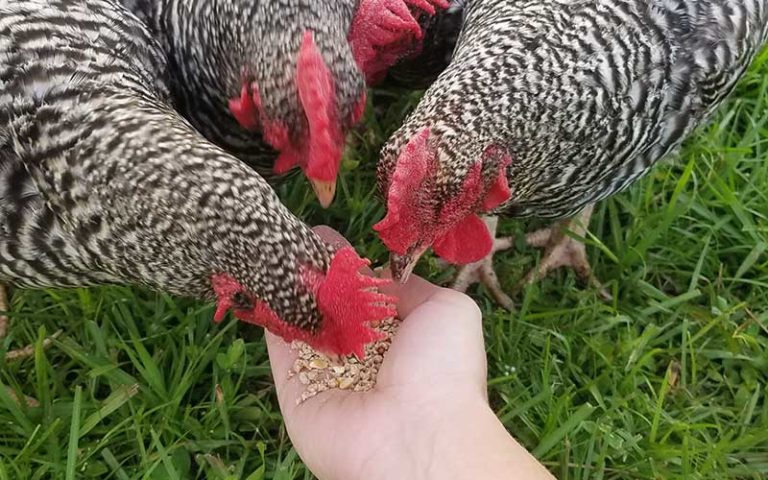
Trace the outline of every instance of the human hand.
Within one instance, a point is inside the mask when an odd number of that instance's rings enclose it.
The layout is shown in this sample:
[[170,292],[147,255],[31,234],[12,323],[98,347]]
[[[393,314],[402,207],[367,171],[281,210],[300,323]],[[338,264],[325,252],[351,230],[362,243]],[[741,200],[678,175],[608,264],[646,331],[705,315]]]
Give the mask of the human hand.
[[[295,378],[289,379],[287,374],[297,356],[282,339],[267,332],[267,343],[280,406],[289,436],[303,461],[318,478],[324,480],[438,478],[507,478],[514,473],[522,474],[516,478],[545,478],[546,471],[509,436],[488,406],[486,390],[486,361],[480,311],[473,301],[461,293],[435,286],[413,274],[405,285],[393,284],[382,290],[398,299],[398,315],[403,320],[380,369],[375,388],[367,392],[329,390],[300,405],[295,404],[304,387]],[[328,242],[348,244],[339,234],[325,226],[314,229]]]

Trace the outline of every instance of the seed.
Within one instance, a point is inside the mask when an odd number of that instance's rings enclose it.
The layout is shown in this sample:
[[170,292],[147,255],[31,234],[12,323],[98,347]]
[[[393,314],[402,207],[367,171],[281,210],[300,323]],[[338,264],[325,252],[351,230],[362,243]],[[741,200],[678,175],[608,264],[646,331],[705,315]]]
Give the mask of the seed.
[[323,391],[331,389],[340,389],[349,391],[362,392],[368,391],[375,387],[377,375],[391,344],[392,337],[399,325],[399,321],[393,317],[380,322],[376,329],[385,334],[385,338],[366,346],[364,359],[359,360],[354,356],[327,356],[315,351],[308,344],[298,341],[292,342],[292,348],[298,353],[298,357],[288,374],[299,376],[300,383],[306,387],[296,404],[300,404]]
[[293,369],[293,373],[298,373],[304,368],[305,364],[304,360],[298,359],[294,362]]
[[316,370],[325,369],[327,368],[329,364],[326,360],[319,358],[314,358],[316,359],[312,359],[309,363],[309,367]]
[[340,380],[339,384],[339,388],[343,390],[349,389],[353,384],[355,379],[347,377],[345,377]]

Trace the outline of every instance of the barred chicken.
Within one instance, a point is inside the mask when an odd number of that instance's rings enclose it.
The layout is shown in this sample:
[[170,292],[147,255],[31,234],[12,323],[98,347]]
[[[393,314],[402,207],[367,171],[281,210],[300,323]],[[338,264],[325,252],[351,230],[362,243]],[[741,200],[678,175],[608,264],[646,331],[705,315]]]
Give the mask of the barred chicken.
[[141,21],[126,10],[107,0],[0,0],[0,281],[23,287],[67,287],[120,283],[135,284],[174,294],[218,301],[215,320],[220,322],[230,309],[239,320],[263,326],[287,340],[300,339],[326,353],[363,355],[364,345],[380,337],[369,323],[394,314],[390,298],[374,290],[382,281],[358,273],[365,263],[350,247],[337,250],[324,242],[284,207],[265,180],[239,160],[208,141],[171,107],[165,55]]
[[464,20],[468,0],[450,0],[448,7],[431,15],[421,17],[420,25],[422,30],[421,40],[417,43],[411,53],[402,58],[387,71],[387,77],[398,85],[415,89],[425,89],[429,87],[450,63]]
[[300,0],[123,0],[124,4],[133,10],[150,26],[170,57],[173,95],[181,112],[210,140],[255,168],[264,176],[281,175],[298,166],[309,180],[321,205],[327,207],[334,198],[337,177],[348,131],[361,119],[366,103],[366,84],[378,81],[392,64],[418,47],[422,32],[417,21],[448,5],[446,0],[338,0],[311,2]]
[[520,0],[470,0],[451,63],[425,94],[419,105],[383,148],[378,169],[379,189],[387,203],[387,215],[375,228],[390,251],[395,278],[405,279],[421,255],[431,246],[436,255],[450,263],[466,265],[457,278],[456,288],[464,289],[469,283],[482,280],[501,303],[511,307],[511,300],[501,289],[491,264],[491,254],[512,245],[510,239],[494,239],[496,216],[566,219],[549,229],[528,234],[528,242],[546,249],[539,266],[526,277],[531,281],[560,266],[573,266],[582,277],[592,277],[583,244],[563,232],[573,223],[583,234],[595,203],[628,187],[676,147],[722,103],[765,42],[768,22],[768,0]]

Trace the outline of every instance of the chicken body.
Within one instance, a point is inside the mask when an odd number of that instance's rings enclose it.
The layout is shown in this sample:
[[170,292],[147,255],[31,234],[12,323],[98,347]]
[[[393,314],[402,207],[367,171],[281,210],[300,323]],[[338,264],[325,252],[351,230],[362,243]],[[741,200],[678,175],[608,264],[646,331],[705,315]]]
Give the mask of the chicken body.
[[768,0],[608,0],[586,1],[546,0],[470,0],[451,64],[428,90],[414,112],[383,148],[379,165],[379,188],[387,200],[388,215],[376,228],[393,254],[393,264],[401,277],[407,276],[415,261],[429,247],[451,263],[465,264],[479,261],[492,251],[493,242],[478,214],[556,218],[570,217],[596,202],[628,187],[683,141],[689,133],[706,119],[730,92],[765,41],[768,21]]
[[[217,321],[232,307],[237,318],[264,326],[287,339],[299,338],[334,353],[360,352],[363,344],[376,336],[365,324],[373,312],[390,311],[384,307],[369,307],[369,301],[386,301],[385,297],[361,290],[375,285],[356,274],[362,262],[352,251],[335,251],[285,208],[267,183],[254,171],[204,138],[171,107],[165,55],[141,22],[121,7],[105,0],[0,0],[0,267],[0,281],[24,287],[60,287],[118,283],[138,284],[175,294],[218,301]],[[334,309],[340,293],[359,317]]]
[[122,0],[148,22],[171,59],[173,95],[181,112],[209,139],[246,162],[267,177],[285,173],[297,165],[304,171],[324,207],[332,201],[347,132],[361,119],[366,103],[366,77],[370,80],[396,59],[404,45],[416,42],[421,33],[416,22],[422,11],[411,3],[434,13],[434,5],[446,0],[334,0],[314,2],[298,0]]

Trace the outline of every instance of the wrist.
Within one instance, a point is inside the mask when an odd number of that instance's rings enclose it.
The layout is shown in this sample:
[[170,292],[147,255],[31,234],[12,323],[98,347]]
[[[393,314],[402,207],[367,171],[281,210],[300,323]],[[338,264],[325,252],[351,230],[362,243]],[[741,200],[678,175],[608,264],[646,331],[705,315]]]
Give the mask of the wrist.
[[412,432],[413,439],[405,444],[410,448],[408,469],[395,478],[428,480],[473,479],[477,478],[486,480],[505,479],[536,480],[553,478],[541,464],[510,435],[484,399],[473,399],[457,403],[454,408],[443,412],[435,411],[423,416],[423,421],[414,423],[417,430]]

